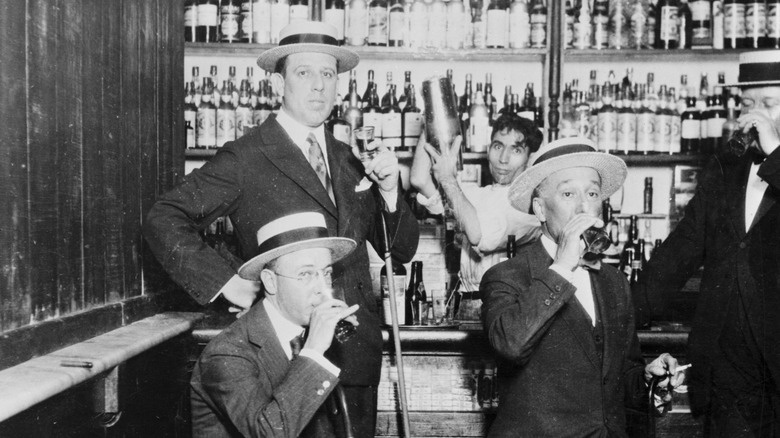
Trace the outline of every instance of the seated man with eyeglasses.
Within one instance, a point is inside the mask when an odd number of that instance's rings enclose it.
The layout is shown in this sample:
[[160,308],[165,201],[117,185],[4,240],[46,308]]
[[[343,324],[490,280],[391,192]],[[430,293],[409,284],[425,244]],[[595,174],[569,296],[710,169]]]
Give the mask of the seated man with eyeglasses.
[[324,353],[330,348],[338,321],[345,320],[354,325],[359,324],[354,315],[359,305],[348,307],[344,301],[332,297],[332,264],[346,256],[356,247],[356,241],[347,238],[329,237],[323,214],[310,212],[289,215],[268,223],[257,232],[259,254],[243,265],[237,273],[243,278],[262,282],[266,294],[247,313],[211,341],[205,348],[194,369],[191,381],[193,437],[223,437],[246,436],[279,437],[331,437],[343,427],[334,416],[323,408],[325,402],[338,383],[339,369],[324,357]]

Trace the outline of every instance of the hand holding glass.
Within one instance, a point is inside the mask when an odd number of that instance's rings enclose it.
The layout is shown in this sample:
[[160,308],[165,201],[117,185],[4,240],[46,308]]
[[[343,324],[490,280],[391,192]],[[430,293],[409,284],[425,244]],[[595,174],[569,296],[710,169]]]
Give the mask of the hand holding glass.
[[758,132],[754,125],[746,132],[740,129],[734,131],[730,138],[728,139],[727,144],[732,153],[739,157],[743,156],[751,146],[758,143]]
[[585,243],[585,252],[590,254],[599,255],[608,249],[611,244],[611,241],[608,234],[603,229],[595,227],[591,227],[583,231],[582,238]]
[[[356,129],[352,132],[354,133],[360,159],[364,166],[368,163],[371,162],[378,152],[375,146],[372,148],[371,144],[374,140],[374,126],[365,126]],[[364,176],[355,189],[357,191],[361,191],[370,187],[372,183],[368,178]]]

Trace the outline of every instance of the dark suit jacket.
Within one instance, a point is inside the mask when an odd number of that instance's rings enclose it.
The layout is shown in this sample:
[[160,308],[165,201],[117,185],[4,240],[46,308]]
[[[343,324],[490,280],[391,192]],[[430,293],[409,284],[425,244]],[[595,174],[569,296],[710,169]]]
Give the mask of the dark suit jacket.
[[[347,305],[359,304],[357,334],[348,342],[331,348],[333,360],[342,370],[341,381],[349,385],[376,385],[379,381],[382,343],[376,299],[370,275],[367,241],[381,254],[381,231],[375,217],[384,204],[376,189],[357,193],[353,190],[364,174],[362,164],[352,154],[348,146],[336,140],[326,131],[328,158],[333,188],[338,208],[333,203],[304,155],[292,142],[273,116],[237,141],[226,144],[207,164],[185,177],[182,183],[161,197],[151,210],[145,224],[145,234],[152,250],[174,280],[185,288],[201,304],[207,303],[236,272],[241,260],[226,261],[224,257],[203,243],[197,233],[219,217],[229,215],[237,235],[242,259],[246,261],[257,254],[256,233],[260,227],[277,218],[297,212],[316,211],[324,215],[331,235],[355,239],[357,250],[334,266],[334,288],[343,291]],[[417,223],[400,194],[396,212],[388,216],[394,255],[401,262],[408,262],[416,252],[419,234]]]
[[193,436],[206,438],[237,437],[298,437],[306,427],[306,437],[334,437],[333,427],[321,406],[339,380],[309,357],[301,356],[289,361],[280,344],[264,306],[259,302],[246,314],[212,340],[205,348],[193,371],[191,382],[191,396]]
[[625,407],[644,409],[645,384],[643,380],[644,364],[634,326],[633,308],[629,288],[624,276],[612,267],[605,265],[590,275],[598,322],[594,329],[586,312],[574,296],[576,288],[549,267],[553,262],[538,239],[519,248],[515,257],[490,269],[483,278],[480,289],[483,294],[482,318],[489,340],[499,358],[500,403],[496,418],[489,433],[490,437],[557,437],[626,436]]
[[689,385],[693,413],[705,413],[709,405],[713,356],[729,348],[728,342],[723,340],[722,333],[731,297],[739,297],[743,301],[750,329],[774,382],[780,382],[780,205],[777,201],[780,190],[780,147],[761,166],[758,173],[769,185],[749,232],[745,232],[745,193],[750,161],[727,155],[715,156],[700,175],[696,193],[686,207],[684,217],[663,243],[655,251],[644,271],[644,280],[635,292],[645,319],[676,319],[680,317],[668,304],[692,274],[703,265],[704,269],[698,302],[689,339],[688,360],[694,365],[689,373]]

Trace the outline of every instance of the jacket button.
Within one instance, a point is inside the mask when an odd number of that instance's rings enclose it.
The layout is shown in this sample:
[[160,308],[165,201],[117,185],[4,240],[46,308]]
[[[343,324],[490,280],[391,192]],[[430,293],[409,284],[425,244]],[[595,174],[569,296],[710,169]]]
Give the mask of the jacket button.
[[557,291],[560,291],[561,289],[560,285],[557,285],[553,288]]
[[316,393],[318,394],[316,395],[322,396],[324,394],[324,390],[322,389],[318,389]]
[[544,304],[548,306],[551,304],[551,300],[549,299],[545,299]]
[[323,381],[322,386],[326,389],[330,387],[331,385],[332,384],[328,381]]
[[740,242],[739,248],[740,247],[741,249],[745,249],[747,245],[745,242]]

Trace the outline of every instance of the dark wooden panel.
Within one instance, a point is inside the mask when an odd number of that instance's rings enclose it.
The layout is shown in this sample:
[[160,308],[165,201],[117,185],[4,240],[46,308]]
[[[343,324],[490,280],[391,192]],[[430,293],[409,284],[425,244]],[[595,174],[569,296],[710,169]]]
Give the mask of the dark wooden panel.
[[0,286],[0,331],[8,330],[28,322],[31,313],[29,300],[30,292],[29,244],[28,190],[27,183],[28,169],[26,105],[26,83],[19,79],[25,76],[26,61],[25,48],[25,9],[16,7],[9,2],[1,2],[0,7],[0,59],[6,61],[0,62],[0,88],[3,92],[3,97],[0,101],[0,133],[3,145],[0,149],[0,222],[0,243],[0,265],[3,269]]
[[108,8],[108,4],[100,0],[82,0],[83,10],[91,12],[84,14],[81,36],[83,42],[81,46],[82,56],[82,72],[81,79],[83,123],[82,130],[84,164],[83,162],[84,254],[84,307],[92,307],[106,302],[104,244],[106,240],[106,206],[109,201],[104,194],[105,180],[105,171],[101,163],[106,152],[103,142],[103,94],[106,87],[111,88],[104,80],[103,52],[105,48],[103,42],[103,10]]
[[52,312],[56,305],[58,259],[57,254],[57,237],[58,212],[56,175],[59,169],[56,161],[58,145],[57,126],[57,92],[55,78],[63,74],[57,70],[58,48],[59,7],[56,1],[32,0],[28,2],[29,14],[33,18],[28,23],[27,37],[29,46],[28,59],[28,102],[27,111],[29,143],[29,227],[30,257],[28,262],[32,271],[30,288],[26,291],[14,290],[15,300],[28,300],[32,313],[48,307]]
[[125,218],[122,224],[122,248],[124,272],[124,298],[139,295],[141,291],[141,264],[139,243],[140,237],[138,225],[140,218],[140,188],[141,184],[140,163],[141,150],[140,135],[141,126],[140,119],[141,86],[140,73],[140,1],[122,1],[121,6],[120,54],[121,64],[121,91],[122,129],[120,140],[122,155],[121,169],[122,181],[121,191],[123,200],[122,213]]

